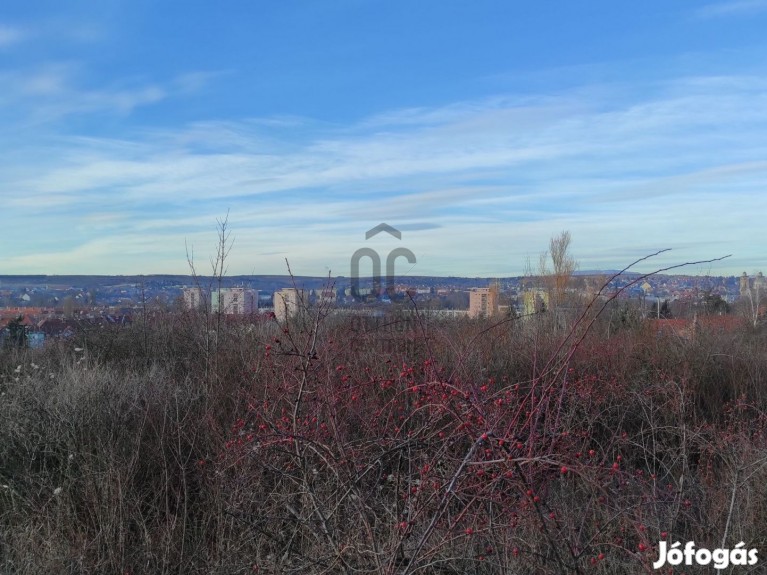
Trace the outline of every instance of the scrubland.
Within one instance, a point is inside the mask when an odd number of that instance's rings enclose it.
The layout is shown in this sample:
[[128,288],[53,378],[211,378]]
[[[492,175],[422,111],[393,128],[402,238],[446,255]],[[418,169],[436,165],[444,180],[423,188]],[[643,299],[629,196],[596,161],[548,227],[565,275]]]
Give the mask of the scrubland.
[[700,548],[733,547],[740,542],[767,553],[767,338],[757,330],[744,328],[723,333],[702,329],[686,338],[658,333],[645,322],[614,322],[610,313],[541,314],[523,319],[437,320],[413,312],[366,319],[328,315],[326,310],[312,310],[284,325],[272,321],[219,321],[204,314],[154,311],[127,327],[86,332],[39,350],[3,350],[0,356],[0,573],[53,573],[271,573],[481,574],[652,573],[659,541],[695,541]]

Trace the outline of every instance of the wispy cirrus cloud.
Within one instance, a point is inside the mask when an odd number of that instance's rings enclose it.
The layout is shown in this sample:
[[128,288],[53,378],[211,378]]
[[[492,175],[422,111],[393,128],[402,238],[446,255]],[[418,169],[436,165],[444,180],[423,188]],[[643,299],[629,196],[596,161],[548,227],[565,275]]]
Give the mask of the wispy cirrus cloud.
[[6,48],[20,43],[28,36],[27,31],[19,27],[11,26],[6,24],[0,23],[0,49]]
[[731,1],[718,2],[707,4],[699,8],[695,12],[696,16],[703,18],[710,18],[732,16],[745,16],[767,11],[767,1],[763,0],[729,0]]
[[199,71],[180,74],[164,81],[148,81],[142,78],[129,79],[106,86],[88,87],[84,79],[83,67],[75,62],[54,62],[40,65],[32,69],[14,70],[0,70],[0,82],[5,88],[0,95],[0,104],[7,110],[13,110],[13,116],[5,118],[7,122],[26,125],[39,125],[58,121],[71,116],[82,116],[98,114],[127,115],[139,108],[154,105],[172,98],[179,98],[199,90],[221,74],[216,72]]
[[[44,157],[16,150],[12,160],[0,158],[0,181],[9,229],[4,238],[31,231],[18,222],[34,221],[38,241],[23,254],[0,242],[0,268],[32,272],[94,272],[185,271],[184,244],[207,245],[216,219],[230,209],[230,221],[238,236],[231,269],[243,273],[284,273],[284,253],[298,273],[346,272],[350,248],[364,239],[364,230],[385,220],[407,232],[406,243],[419,257],[414,273],[493,275],[522,274],[526,257],[543,249],[550,234],[570,228],[584,268],[617,267],[627,262],[615,256],[614,248],[681,247],[672,257],[719,256],[712,246],[750,258],[762,257],[753,238],[765,235],[757,214],[767,213],[767,196],[759,192],[766,177],[767,90],[763,78],[746,76],[678,78],[650,96],[627,98],[624,92],[600,89],[600,99],[581,89],[554,99],[544,95],[523,102],[503,96],[424,109],[388,112],[345,125],[324,124],[304,119],[276,123],[267,118],[230,122],[199,122],[175,129],[138,130],[120,138],[58,136],[45,140],[50,152]],[[141,267],[141,255],[152,254],[152,264]]]

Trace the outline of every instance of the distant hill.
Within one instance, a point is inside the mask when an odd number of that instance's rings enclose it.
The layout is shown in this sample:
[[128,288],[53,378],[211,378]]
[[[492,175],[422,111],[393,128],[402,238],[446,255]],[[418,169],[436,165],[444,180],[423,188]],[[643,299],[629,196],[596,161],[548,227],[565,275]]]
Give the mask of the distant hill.
[[[574,276],[610,276],[615,275],[621,273],[621,270],[578,270],[573,273]],[[628,271],[630,272],[623,272],[623,277],[636,277],[642,275],[641,273]]]

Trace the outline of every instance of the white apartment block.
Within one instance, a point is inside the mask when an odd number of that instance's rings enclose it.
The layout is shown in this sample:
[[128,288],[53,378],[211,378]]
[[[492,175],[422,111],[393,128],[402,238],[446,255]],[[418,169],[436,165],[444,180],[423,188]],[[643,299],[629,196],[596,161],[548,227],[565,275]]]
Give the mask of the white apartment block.
[[289,317],[293,317],[305,310],[308,303],[307,293],[304,289],[286,288],[274,293],[273,301],[275,317],[279,322],[285,322]]
[[207,303],[207,294],[203,289],[195,287],[196,288],[183,288],[183,298],[184,304],[187,309],[197,310]]
[[211,297],[212,311],[227,315],[244,315],[258,312],[258,291],[252,289],[241,287],[234,287],[232,288],[222,288],[211,293]]

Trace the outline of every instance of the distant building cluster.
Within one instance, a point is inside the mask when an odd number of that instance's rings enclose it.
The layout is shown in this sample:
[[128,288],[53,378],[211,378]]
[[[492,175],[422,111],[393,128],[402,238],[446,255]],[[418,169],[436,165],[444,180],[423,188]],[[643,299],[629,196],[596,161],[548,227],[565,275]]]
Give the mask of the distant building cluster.
[[183,300],[187,309],[196,309],[207,308],[208,302],[213,312],[228,315],[248,315],[258,312],[259,290],[241,287],[224,288],[212,290],[209,299],[206,291],[198,287],[183,289]]
[[26,307],[17,307],[13,308],[0,308],[0,349],[8,340],[13,323],[23,330],[26,346],[33,349],[42,347],[46,341],[63,340],[73,338],[78,331],[100,331],[108,327],[126,326],[132,322],[132,317],[128,314],[101,313],[95,314],[79,314],[73,317],[65,317],[51,309]]
[[[712,321],[701,316],[741,315],[753,328],[767,322],[767,280],[761,272],[749,274],[709,277],[659,274],[645,277],[637,275],[585,274],[572,276],[564,297],[555,297],[545,279],[530,276],[494,279],[482,283],[478,278],[451,277],[447,278],[421,277],[395,282],[384,291],[371,279],[365,279],[353,294],[348,278],[298,278],[302,287],[284,287],[297,280],[277,276],[241,277],[215,288],[189,287],[189,276],[87,277],[31,278],[0,276],[0,347],[23,331],[27,347],[40,347],[47,341],[71,338],[80,330],[94,331],[131,324],[133,317],[152,317],[183,309],[222,314],[235,322],[267,322],[274,318],[282,324],[313,307],[323,314],[378,317],[389,310],[438,318],[492,318],[513,316],[522,319],[548,312],[546,318],[564,316],[594,298],[615,298],[636,310],[637,317],[662,321],[663,330],[675,329],[677,334],[695,333],[694,325]],[[732,318],[717,321],[735,323]]]

